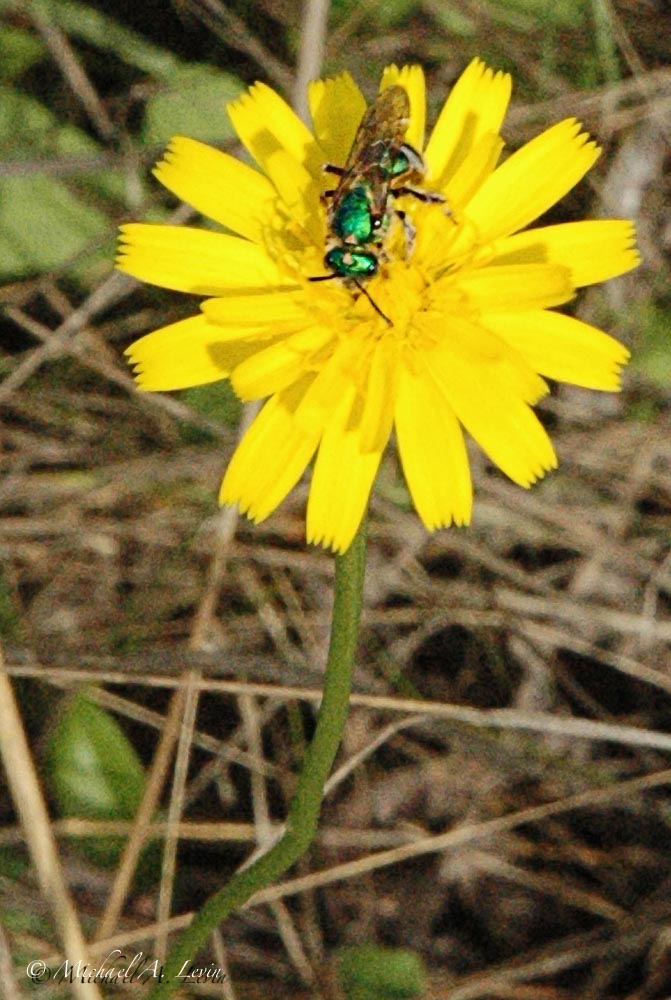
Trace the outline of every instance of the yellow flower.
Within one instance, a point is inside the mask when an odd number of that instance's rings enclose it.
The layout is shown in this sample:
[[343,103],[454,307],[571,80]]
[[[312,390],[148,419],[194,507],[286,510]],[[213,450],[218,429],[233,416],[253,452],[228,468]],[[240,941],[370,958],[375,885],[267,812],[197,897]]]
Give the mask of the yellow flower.
[[409,94],[411,113],[405,141],[422,153],[427,168],[423,188],[444,195],[445,203],[424,203],[409,193],[393,201],[407,218],[392,220],[376,274],[361,288],[340,279],[315,283],[309,279],[325,274],[326,210],[322,192],[334,182],[322,171],[325,162],[344,166],[366,104],[348,73],[310,85],[312,132],[274,91],[259,82],[227,109],[238,135],[259,169],[191,139],[176,137],[154,173],[167,188],[228,231],[131,223],[123,227],[119,268],[148,282],[205,297],[198,314],[144,336],[127,350],[142,390],[172,390],[228,378],[241,400],[268,399],[232,457],[221,487],[221,502],[235,504],[257,523],[269,515],[292,489],[315,456],[307,513],[307,539],[341,552],[349,546],[363,515],[384,449],[394,429],[404,475],[416,509],[428,529],[470,521],[473,493],[463,431],[467,431],[504,474],[525,488],[558,464],[550,440],[531,408],[549,389],[542,376],[598,390],[616,390],[628,350],[601,330],[552,310],[572,299],[577,288],[622,274],[637,265],[633,226],[626,220],[585,221],[521,231],[564,196],[593,165],[600,151],[573,118],[554,125],[498,165],[503,145],[500,130],[510,97],[511,79],[474,59],[454,87],[425,146],[425,79],[419,66],[385,69],[380,89],[399,83]]

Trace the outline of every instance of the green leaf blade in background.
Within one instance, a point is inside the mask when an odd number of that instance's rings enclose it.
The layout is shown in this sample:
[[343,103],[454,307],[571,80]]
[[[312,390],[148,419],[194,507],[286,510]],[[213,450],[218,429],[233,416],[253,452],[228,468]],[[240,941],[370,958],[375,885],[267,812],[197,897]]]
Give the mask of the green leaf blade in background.
[[416,952],[406,949],[398,949],[369,944],[340,949],[338,965],[338,977],[346,1000],[410,1000],[423,994],[425,990],[425,970],[421,959]]
[[150,147],[167,144],[174,135],[183,134],[199,140],[221,142],[235,136],[224,106],[241,93],[242,87],[235,78],[213,66],[188,64],[177,67],[168,85],[161,88],[147,100],[143,132],[144,144]]
[[[83,693],[78,693],[62,711],[49,738],[46,754],[46,766],[52,794],[59,817],[95,820],[132,820],[142,800],[145,781],[144,768],[137,753],[115,718]],[[76,842],[94,864],[107,868],[117,866],[124,842],[122,837],[108,836],[99,838],[85,837]]]

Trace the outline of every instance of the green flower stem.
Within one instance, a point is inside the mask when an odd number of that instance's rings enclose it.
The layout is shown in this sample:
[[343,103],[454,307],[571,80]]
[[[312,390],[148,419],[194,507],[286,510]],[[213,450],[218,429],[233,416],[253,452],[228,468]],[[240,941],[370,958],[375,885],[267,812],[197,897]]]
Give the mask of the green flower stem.
[[177,978],[181,970],[195,964],[198,952],[209,936],[225,918],[248,901],[253,894],[273,882],[306,852],[313,840],[317,829],[324,786],[340,744],[347,716],[360,619],[365,568],[365,526],[363,523],[345,555],[336,557],[335,589],[331,637],[322,699],[313,740],[309,746],[289,811],[284,836],[269,851],[236,875],[207,901],[180,938],[166,961],[162,979],[150,995],[150,1000],[167,997],[185,981]]

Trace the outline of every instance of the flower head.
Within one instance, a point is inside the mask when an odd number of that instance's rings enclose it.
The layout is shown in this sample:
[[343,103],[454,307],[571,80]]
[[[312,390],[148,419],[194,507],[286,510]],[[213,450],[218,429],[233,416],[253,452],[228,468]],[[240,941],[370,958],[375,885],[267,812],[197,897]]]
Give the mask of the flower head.
[[[271,514],[314,460],[307,512],[307,539],[344,552],[359,527],[385,446],[395,430],[403,472],[416,509],[428,529],[470,521],[472,493],[464,430],[508,477],[526,488],[557,464],[552,445],[531,407],[548,391],[544,376],[597,390],[616,390],[628,351],[595,327],[552,310],[573,298],[577,288],[622,274],[637,265],[633,226],[626,220],[585,221],[524,230],[583,178],[600,153],[573,118],[554,125],[499,164],[503,143],[499,133],[510,97],[511,79],[474,59],[454,86],[426,145],[424,77],[420,67],[386,68],[380,90],[397,85],[407,92],[409,112],[404,142],[424,166],[415,191],[401,183],[384,192],[389,207],[378,235],[360,246],[333,233],[333,180],[323,165],[345,166],[367,105],[349,74],[311,84],[309,96],[313,128],[309,129],[274,91],[259,82],[228,108],[235,130],[257,167],[188,138],[176,137],[154,173],[167,188],[227,231],[138,224],[123,226],[119,268],[148,282],[205,297],[198,314],[144,336],[128,349],[140,389],[176,390],[228,377],[241,400],[267,399],[234,454],[222,482],[221,501],[235,504],[257,523]],[[325,252],[335,242],[346,255],[357,249],[373,256],[374,274],[357,279],[325,267]]]

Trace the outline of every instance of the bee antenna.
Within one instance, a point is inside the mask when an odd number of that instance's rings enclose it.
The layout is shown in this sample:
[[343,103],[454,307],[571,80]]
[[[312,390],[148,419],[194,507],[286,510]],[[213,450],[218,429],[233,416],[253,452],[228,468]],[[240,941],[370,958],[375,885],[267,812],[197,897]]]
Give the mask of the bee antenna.
[[[356,287],[367,299],[378,314],[389,326],[393,326],[392,322],[382,311],[372,298],[366,289],[352,276],[348,276],[348,280],[351,280]],[[313,282],[328,281],[342,276],[335,273],[332,274],[308,277],[308,281]]]
[[393,326],[392,321],[386,316],[375,302],[366,289],[353,277],[351,279],[357,288],[367,299],[378,314],[389,326]]

